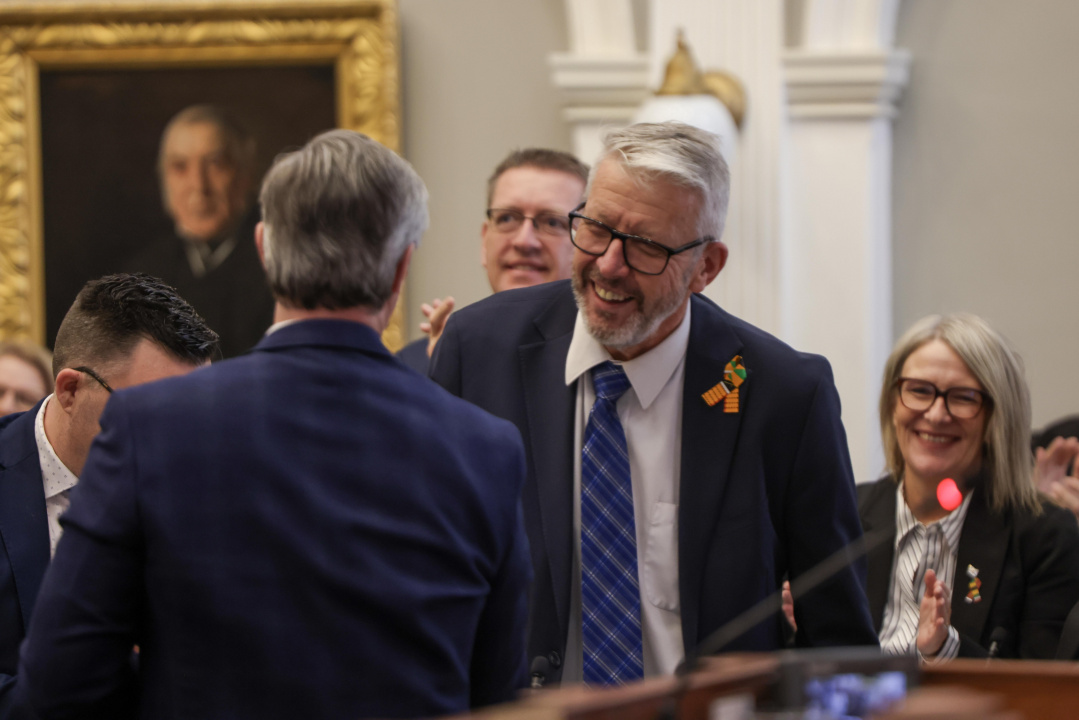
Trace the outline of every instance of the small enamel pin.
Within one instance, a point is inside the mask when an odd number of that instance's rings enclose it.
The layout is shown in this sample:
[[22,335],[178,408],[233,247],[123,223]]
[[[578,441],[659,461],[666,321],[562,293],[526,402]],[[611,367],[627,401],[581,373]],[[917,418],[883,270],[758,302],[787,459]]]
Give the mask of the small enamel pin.
[[968,565],[966,572],[969,579],[968,588],[968,592],[965,597],[965,602],[969,604],[980,602],[982,598],[980,594],[981,580],[978,578],[979,570],[972,565]]
[[738,413],[740,409],[739,404],[739,387],[744,383],[747,374],[740,355],[736,355],[727,364],[724,370],[724,378],[701,396],[709,407],[715,406],[722,400],[724,404],[724,413]]

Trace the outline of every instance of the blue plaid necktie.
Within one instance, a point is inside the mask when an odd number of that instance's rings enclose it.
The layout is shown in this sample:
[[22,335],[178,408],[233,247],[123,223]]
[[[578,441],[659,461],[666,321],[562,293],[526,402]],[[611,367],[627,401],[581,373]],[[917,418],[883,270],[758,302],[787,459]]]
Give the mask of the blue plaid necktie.
[[626,439],[616,411],[616,401],[631,386],[624,371],[614,363],[606,362],[591,371],[596,398],[585,430],[581,466],[581,532],[583,681],[591,685],[623,684],[643,677],[640,599],[633,499]]

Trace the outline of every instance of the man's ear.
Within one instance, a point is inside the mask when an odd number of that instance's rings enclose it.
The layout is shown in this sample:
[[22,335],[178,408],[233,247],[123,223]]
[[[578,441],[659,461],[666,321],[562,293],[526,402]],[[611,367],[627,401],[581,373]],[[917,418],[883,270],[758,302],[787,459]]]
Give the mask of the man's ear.
[[255,227],[255,241],[261,265],[265,270],[264,241],[264,221],[259,221]]
[[83,374],[71,368],[65,368],[59,372],[55,380],[54,397],[66,414],[73,413],[77,393],[86,387],[79,387],[84,378]]
[[727,247],[722,241],[712,241],[704,245],[702,256],[699,260],[699,264],[692,276],[690,284],[691,292],[700,293],[715,279],[726,264],[729,252]]

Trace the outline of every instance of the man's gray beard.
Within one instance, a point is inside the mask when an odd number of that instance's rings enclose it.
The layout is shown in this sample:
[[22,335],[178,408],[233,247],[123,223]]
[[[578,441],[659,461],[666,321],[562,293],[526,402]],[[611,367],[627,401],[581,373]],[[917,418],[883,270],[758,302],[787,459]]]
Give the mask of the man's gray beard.
[[572,289],[579,312],[590,335],[603,346],[618,349],[636,346],[648,339],[658,328],[682,303],[684,299],[677,296],[665,299],[665,303],[655,308],[650,317],[642,311],[636,313],[623,325],[617,328],[593,326],[585,305],[585,290],[579,274],[575,272],[572,276]]

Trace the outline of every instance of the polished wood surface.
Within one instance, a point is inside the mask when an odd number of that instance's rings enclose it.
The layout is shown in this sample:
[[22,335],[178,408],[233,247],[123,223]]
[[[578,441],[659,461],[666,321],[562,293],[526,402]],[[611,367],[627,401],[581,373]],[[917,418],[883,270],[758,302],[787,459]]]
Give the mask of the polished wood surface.
[[982,660],[958,659],[940,666],[924,668],[922,675],[922,685],[931,688],[937,686],[956,686],[998,694],[1003,698],[1005,708],[1016,711],[1029,720],[1079,720],[1079,664],[1074,662]]
[[727,655],[703,660],[700,670],[683,681],[672,677],[651,678],[629,686],[615,688],[591,689],[578,685],[549,690],[536,691],[523,697],[519,702],[492,707],[463,717],[496,720],[654,720],[665,707],[677,708],[677,717],[687,720],[695,718],[709,718],[709,706],[716,698],[745,694],[755,697],[776,680],[779,665],[777,656],[763,654],[755,655]]

